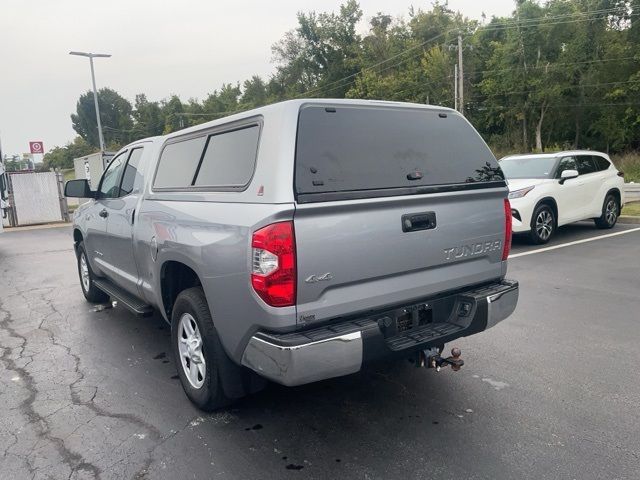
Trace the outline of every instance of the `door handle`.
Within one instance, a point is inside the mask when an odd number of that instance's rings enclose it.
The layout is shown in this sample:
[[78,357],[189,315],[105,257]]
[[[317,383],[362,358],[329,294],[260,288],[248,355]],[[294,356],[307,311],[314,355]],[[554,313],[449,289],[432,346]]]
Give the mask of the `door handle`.
[[99,212],[99,216],[103,218],[107,218],[108,216],[109,215],[107,210],[105,209],[103,209]]

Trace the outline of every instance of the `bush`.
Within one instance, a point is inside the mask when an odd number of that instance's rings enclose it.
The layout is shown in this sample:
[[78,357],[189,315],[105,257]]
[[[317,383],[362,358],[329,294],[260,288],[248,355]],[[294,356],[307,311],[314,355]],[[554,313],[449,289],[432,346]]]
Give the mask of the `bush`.
[[615,154],[610,157],[618,169],[624,172],[625,182],[633,182],[640,183],[640,152],[630,152],[623,154]]

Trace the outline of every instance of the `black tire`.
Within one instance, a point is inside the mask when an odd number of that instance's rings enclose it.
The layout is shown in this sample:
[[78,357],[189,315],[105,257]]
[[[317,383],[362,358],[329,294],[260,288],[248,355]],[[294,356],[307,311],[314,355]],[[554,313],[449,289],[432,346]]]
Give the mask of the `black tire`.
[[555,233],[557,226],[557,220],[553,209],[547,204],[542,204],[537,206],[532,216],[530,224],[531,229],[529,233],[529,239],[532,244],[545,244],[549,242]]
[[[95,276],[88,261],[85,248],[83,242],[79,242],[76,249],[77,257],[77,264],[80,283],[83,294],[87,301],[94,303],[103,303],[109,300],[109,296],[104,292],[94,285]],[[83,258],[86,266],[86,272],[84,273],[88,276],[83,279]]]
[[[212,411],[231,404],[233,399],[226,395],[223,380],[232,376],[231,380],[241,385],[242,379],[240,367],[236,366],[227,356],[221,344],[203,291],[201,287],[194,287],[182,291],[178,296],[173,306],[171,322],[171,331],[172,345],[176,367],[178,374],[187,397],[199,408],[206,411]],[[190,367],[190,360],[185,355],[185,368],[180,350],[179,341],[180,336],[186,341],[186,331],[180,327],[183,316],[188,322],[192,321],[187,315],[191,316],[197,327],[201,343],[201,357],[205,362],[194,362],[198,368],[198,363],[203,363],[205,372],[202,380],[202,385],[197,387],[191,383],[185,370]]]
[[618,200],[615,195],[608,194],[603,202],[602,213],[599,218],[594,219],[596,227],[602,229],[609,229],[614,227],[617,221],[620,211],[620,206]]

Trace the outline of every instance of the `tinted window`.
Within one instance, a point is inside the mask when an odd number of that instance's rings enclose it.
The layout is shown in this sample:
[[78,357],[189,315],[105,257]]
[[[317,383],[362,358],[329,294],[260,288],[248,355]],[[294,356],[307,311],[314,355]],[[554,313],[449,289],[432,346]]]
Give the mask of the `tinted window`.
[[[6,191],[7,189],[5,181],[5,175],[4,173],[0,173],[0,199],[5,200],[7,199],[7,195]],[[4,213],[2,212],[0,212],[0,213]]]
[[200,137],[169,144],[163,149],[160,159],[154,183],[154,187],[162,188],[175,187],[185,187],[191,185],[204,148],[206,137]]
[[237,130],[210,136],[210,138],[195,182],[195,186],[243,186],[248,183],[253,174],[258,144],[259,127],[257,125]]
[[552,157],[545,157],[527,156],[525,157],[511,157],[503,159],[499,163],[504,174],[508,179],[527,178],[550,178],[550,175],[556,162],[556,158]]
[[576,161],[574,157],[565,157],[560,160],[556,172],[556,178],[561,178],[562,171],[569,170],[578,170],[577,166]]
[[596,171],[602,171],[608,169],[610,165],[610,162],[604,158],[599,156],[592,156],[592,158],[594,162],[596,167]]
[[581,155],[576,157],[577,169],[580,175],[592,173],[596,171],[596,169],[591,156]]
[[121,197],[130,194],[134,189],[134,187],[140,188],[142,178],[139,172],[139,166],[143,151],[143,148],[134,148],[131,153],[127,164],[125,168],[121,184]]
[[126,151],[116,157],[110,164],[103,174],[99,190],[99,194],[100,198],[117,198],[119,195],[119,187],[121,175],[124,166],[124,162],[126,159]]
[[339,106],[307,106],[300,109],[297,136],[295,187],[297,194],[353,191],[405,187],[414,187],[500,180],[505,179],[495,158],[474,129],[458,114],[419,109]]

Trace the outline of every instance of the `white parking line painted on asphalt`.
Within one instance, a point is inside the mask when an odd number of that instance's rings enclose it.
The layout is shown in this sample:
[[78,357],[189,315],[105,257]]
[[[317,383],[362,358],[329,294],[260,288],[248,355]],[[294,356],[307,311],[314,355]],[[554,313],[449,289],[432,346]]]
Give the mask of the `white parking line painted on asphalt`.
[[558,249],[566,247],[589,242],[601,239],[608,238],[616,236],[630,233],[640,231],[640,227],[622,231],[598,236],[557,245],[524,252],[513,254],[508,257],[510,259],[544,252]]

